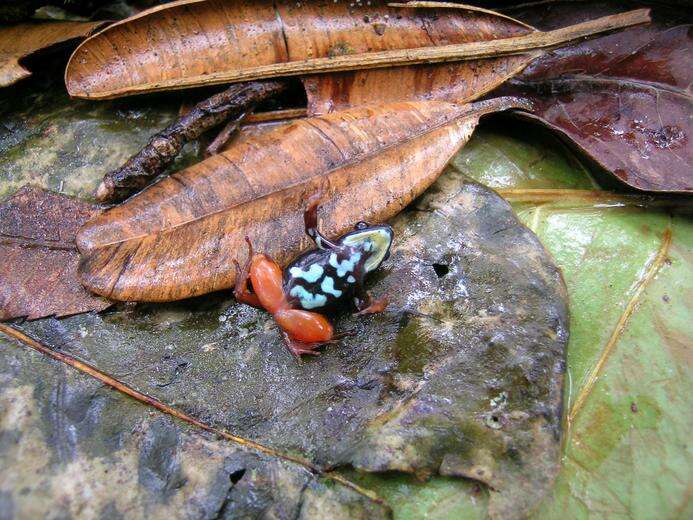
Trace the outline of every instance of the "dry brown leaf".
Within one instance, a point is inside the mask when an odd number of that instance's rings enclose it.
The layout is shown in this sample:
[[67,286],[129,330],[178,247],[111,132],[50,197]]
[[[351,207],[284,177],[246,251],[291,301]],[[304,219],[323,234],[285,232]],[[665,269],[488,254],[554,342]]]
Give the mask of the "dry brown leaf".
[[425,65],[416,65],[311,76],[303,79],[308,99],[308,113],[312,115],[322,114],[354,106],[373,104],[383,102],[429,100],[433,99],[459,103],[469,102],[479,98],[523,70],[538,54],[522,54],[520,55],[467,61],[458,63]]
[[[154,8],[111,26],[83,43],[71,57],[66,73],[66,84],[71,96],[90,98],[110,98],[131,94],[252,80],[350,70],[489,58],[532,51],[619,27],[646,22],[649,18],[645,9],[544,33],[503,16],[483,12],[454,9],[414,9],[389,7],[382,2],[373,1],[371,5],[357,5],[338,2],[251,1],[247,0],[184,0]],[[496,37],[499,26],[504,28],[506,37]]]
[[68,64],[66,80],[68,90],[72,96],[97,97],[121,94],[144,87],[157,88],[182,79],[207,76],[222,71],[323,57],[334,57],[394,49],[403,49],[475,41],[526,34],[530,30],[520,24],[484,13],[470,13],[451,10],[428,10],[396,9],[377,1],[371,6],[350,7],[348,2],[305,2],[298,5],[295,1],[206,0],[180,2],[155,8],[113,25],[80,46]]
[[310,245],[303,232],[302,213],[307,198],[317,192],[323,193],[323,229],[329,235],[341,234],[360,220],[382,221],[396,214],[434,181],[449,160],[468,139],[482,114],[520,106],[513,98],[500,98],[469,105],[458,105],[442,102],[403,103],[355,109],[300,121],[257,136],[242,136],[230,149],[171,176],[86,224],[78,234],[77,242],[83,257],[80,267],[81,281],[92,291],[116,300],[157,301],[176,300],[230,287],[234,281],[233,259],[245,257],[244,235],[249,235],[257,248],[283,264]]
[[[537,52],[517,55],[445,64],[418,65],[346,72],[311,76],[304,78],[308,101],[308,114],[319,114],[354,106],[377,103],[434,99],[460,103],[477,99],[519,72],[538,55]],[[464,29],[456,33],[454,43],[465,43],[477,41],[486,41],[528,34],[535,31],[532,27],[509,17],[486,10],[472,10],[467,6],[455,5],[465,10],[456,12],[456,18]],[[426,11],[402,10],[407,16],[419,16],[434,7],[451,7],[445,3],[425,2]],[[443,34],[432,34],[431,40],[435,46],[453,43],[447,32]],[[398,7],[420,7],[419,3],[409,5],[403,4],[389,4]],[[417,45],[425,45],[423,41]]]
[[30,76],[31,72],[20,64],[21,59],[26,57],[37,51],[49,48],[55,45],[87,36],[105,22],[44,22],[42,23],[24,23],[0,28],[0,87],[8,86],[22,79]]
[[95,310],[99,312],[112,304],[86,291],[78,281],[76,274],[79,255],[74,242],[76,232],[85,222],[99,211],[97,207],[65,196],[26,186],[0,205],[0,321],[24,316],[33,319],[52,315],[63,316]]

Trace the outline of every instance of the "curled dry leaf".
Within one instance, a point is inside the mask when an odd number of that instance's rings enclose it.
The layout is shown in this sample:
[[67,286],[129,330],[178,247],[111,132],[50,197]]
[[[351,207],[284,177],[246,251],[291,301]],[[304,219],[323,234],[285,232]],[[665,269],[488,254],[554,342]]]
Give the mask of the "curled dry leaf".
[[[530,116],[560,133],[623,182],[637,189],[652,191],[693,191],[693,149],[691,145],[693,102],[689,86],[693,83],[693,34],[689,12],[684,9],[674,11],[659,7],[654,10],[653,24],[636,27],[547,53],[504,87],[502,92],[526,97],[534,102],[535,108]],[[625,4],[614,2],[577,3],[573,2],[554,2],[537,7],[510,11],[544,30],[620,11]]]
[[204,77],[226,71],[324,57],[334,57],[394,49],[403,49],[475,41],[526,34],[530,30],[520,23],[483,13],[469,13],[450,10],[430,10],[394,9],[376,0],[372,6],[350,7],[348,2],[308,2],[304,3],[236,0],[229,2],[205,0],[158,7],[114,25],[83,44],[73,55],[66,72],[66,84],[71,96],[102,97],[177,85],[182,79],[188,83],[197,76],[203,84]]
[[[152,91],[270,78],[421,63],[430,63],[495,57],[547,47],[600,32],[649,20],[648,10],[644,9],[551,32],[541,33],[506,18],[478,11],[396,9],[374,0],[373,5],[349,5],[345,2],[244,1],[186,0],[155,8],[113,25],[82,44],[71,57],[66,73],[66,84],[70,95],[91,98],[106,98]],[[502,24],[511,37],[493,38],[495,24]],[[481,40],[469,41],[469,33],[480,35]],[[507,70],[516,70],[516,63]]]
[[79,255],[74,242],[76,232],[85,222],[99,212],[98,208],[87,203],[32,187],[24,187],[0,206],[0,321],[24,316],[33,319],[52,315],[63,316],[94,310],[99,311],[108,307],[110,302],[91,294],[82,287],[76,276]]
[[92,291],[116,300],[171,301],[231,287],[235,277],[232,261],[245,255],[244,236],[249,234],[257,248],[283,264],[309,245],[302,228],[302,212],[307,198],[319,191],[327,202],[323,208],[325,231],[331,235],[342,233],[360,220],[383,221],[396,214],[433,182],[456,151],[467,141],[482,114],[522,106],[511,98],[500,98],[469,105],[458,105],[442,102],[403,103],[355,109],[304,120],[255,136],[242,136],[231,148],[167,178],[124,203],[95,218],[78,232],[77,244],[83,256],[80,266],[81,281]]
[[105,22],[46,22],[44,23],[24,23],[11,26],[0,27],[0,87],[5,87],[31,75],[30,71],[20,65],[20,60],[36,52],[71,40],[80,39],[87,36]]

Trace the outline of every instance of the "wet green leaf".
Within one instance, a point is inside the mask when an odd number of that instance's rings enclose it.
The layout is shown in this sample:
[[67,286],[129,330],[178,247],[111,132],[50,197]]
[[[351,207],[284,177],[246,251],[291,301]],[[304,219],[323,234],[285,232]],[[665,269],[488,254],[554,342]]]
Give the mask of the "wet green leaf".
[[[693,461],[688,440],[693,423],[691,412],[693,389],[691,375],[693,331],[691,316],[693,301],[693,224],[689,218],[654,207],[635,207],[633,199],[607,199],[565,190],[595,190],[588,168],[558,140],[546,132],[520,125],[481,127],[452,164],[447,175],[462,173],[501,190],[557,189],[548,203],[515,202],[514,207],[523,222],[536,232],[563,271],[570,298],[571,326],[564,408],[565,433],[563,467],[555,487],[531,517],[541,519],[559,518],[569,512],[570,518],[686,518],[693,513],[689,500]],[[480,518],[486,515],[473,485],[439,479],[425,485],[399,477],[369,477],[367,483],[393,501],[397,518],[450,518],[449,503],[458,518]],[[521,196],[515,191],[509,198],[531,198],[531,190]],[[671,234],[671,245],[666,244],[667,229]],[[619,324],[630,309],[630,319]]]

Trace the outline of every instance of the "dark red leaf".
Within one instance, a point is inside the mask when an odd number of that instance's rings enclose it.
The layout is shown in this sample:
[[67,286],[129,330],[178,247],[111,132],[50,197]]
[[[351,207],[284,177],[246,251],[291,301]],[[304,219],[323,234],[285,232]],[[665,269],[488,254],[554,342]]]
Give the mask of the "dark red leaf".
[[[560,132],[607,170],[631,187],[651,191],[693,191],[693,148],[689,141],[692,129],[691,118],[693,103],[689,88],[693,81],[693,47],[691,25],[684,8],[674,12],[660,8],[653,11],[653,24],[636,27],[549,52],[534,62],[522,73],[502,88],[503,93],[522,95],[532,100],[535,106],[533,113],[527,115]],[[556,2],[512,10],[508,13],[543,30],[580,22],[627,9],[626,4],[594,2],[590,3]]]
[[82,287],[77,277],[77,267],[79,256],[74,243],[76,231],[100,210],[91,204],[33,187],[23,187],[0,206],[0,321],[24,316],[34,319],[51,315],[62,316],[95,310],[103,310],[112,304],[108,301],[90,293]]

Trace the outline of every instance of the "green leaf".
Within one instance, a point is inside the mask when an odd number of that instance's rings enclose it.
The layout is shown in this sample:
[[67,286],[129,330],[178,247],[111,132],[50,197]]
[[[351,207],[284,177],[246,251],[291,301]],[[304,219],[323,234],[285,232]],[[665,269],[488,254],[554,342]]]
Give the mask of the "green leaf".
[[[569,513],[570,518],[686,518],[693,513],[688,501],[693,461],[688,440],[693,423],[691,371],[693,268],[693,226],[690,219],[651,205],[638,196],[612,196],[592,192],[596,186],[586,166],[555,137],[534,127],[519,124],[481,127],[449,167],[447,175],[464,174],[499,190],[509,198],[522,221],[536,232],[563,271],[570,297],[571,327],[564,406],[564,454],[562,470],[553,490],[531,517],[541,519],[559,518]],[[423,484],[398,476],[386,477],[370,476],[361,480],[393,503],[396,518],[484,518],[486,494],[478,492],[472,483],[438,479]]]

